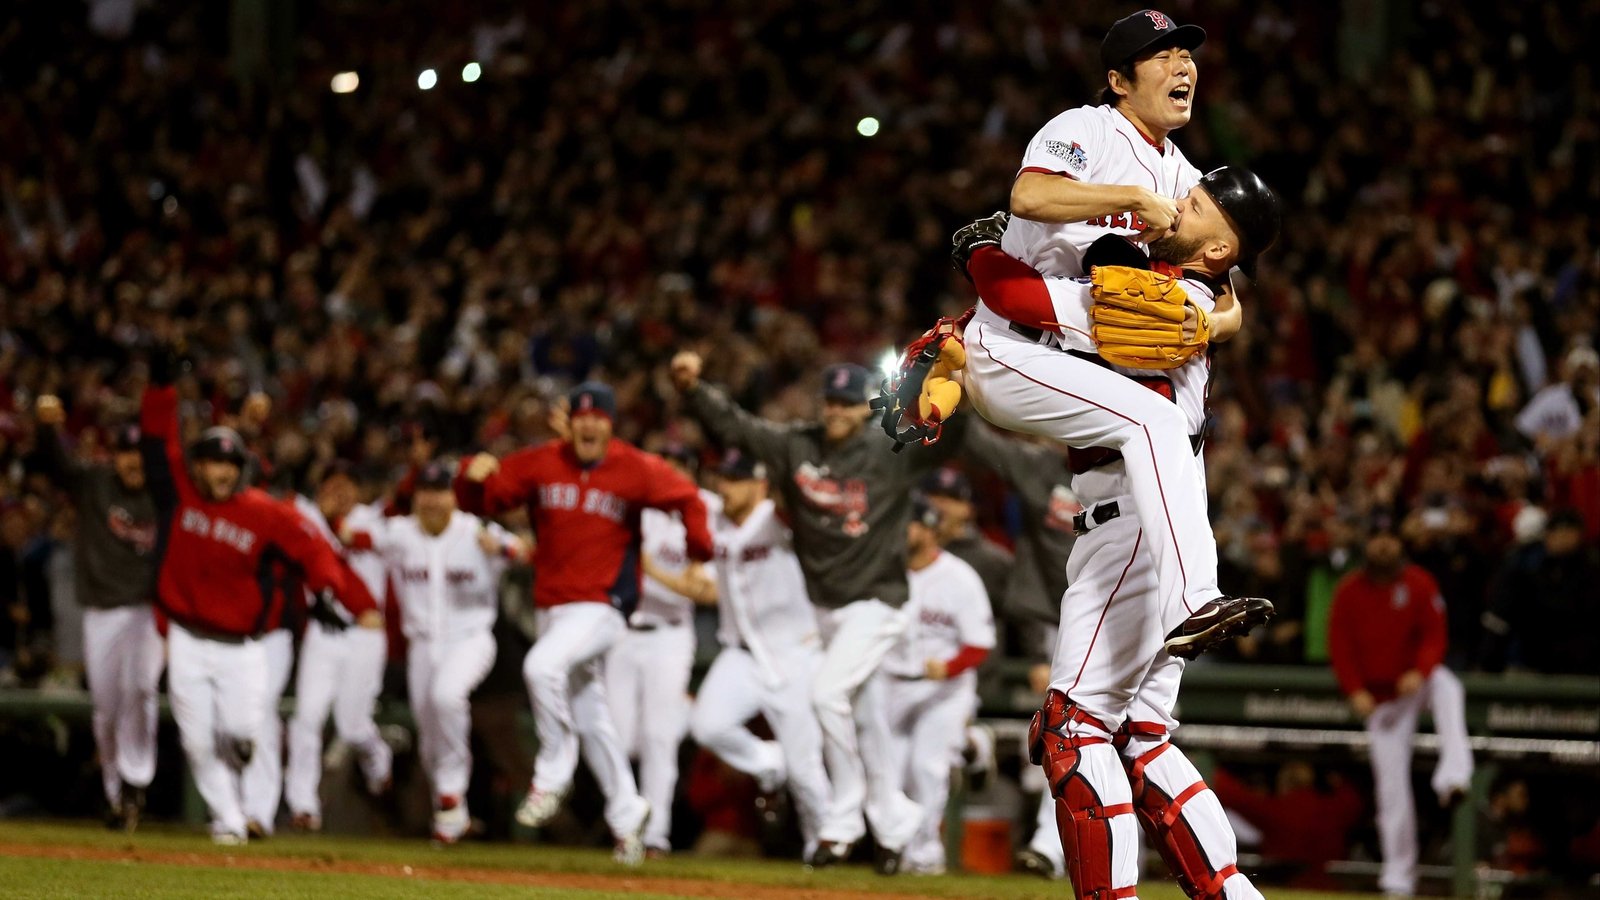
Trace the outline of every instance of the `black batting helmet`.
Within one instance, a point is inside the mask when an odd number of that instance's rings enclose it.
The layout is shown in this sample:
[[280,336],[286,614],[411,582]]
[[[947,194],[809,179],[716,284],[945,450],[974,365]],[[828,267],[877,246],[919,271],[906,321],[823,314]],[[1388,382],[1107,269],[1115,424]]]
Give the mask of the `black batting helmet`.
[[191,448],[191,458],[198,460],[207,460],[229,462],[242,467],[246,460],[246,450],[243,442],[237,432],[230,428],[222,426],[208,428]]
[[1204,175],[1199,184],[1217,203],[1232,223],[1241,240],[1237,266],[1248,276],[1254,279],[1256,258],[1276,241],[1282,224],[1281,200],[1257,175],[1239,166],[1222,166]]

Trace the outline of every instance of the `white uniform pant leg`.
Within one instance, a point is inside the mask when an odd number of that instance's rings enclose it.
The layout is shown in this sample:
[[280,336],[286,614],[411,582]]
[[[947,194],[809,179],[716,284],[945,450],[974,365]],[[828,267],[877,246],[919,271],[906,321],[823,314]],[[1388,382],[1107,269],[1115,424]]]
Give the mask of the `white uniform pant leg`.
[[606,696],[603,674],[604,656],[598,655],[574,670],[572,677],[572,721],[579,737],[581,754],[605,797],[604,817],[613,834],[619,839],[639,831],[649,810],[646,800],[640,795],[631,765],[623,751],[615,730]]
[[[747,722],[764,711],[763,700],[766,694],[759,667],[749,652],[738,648],[724,648],[716,657],[701,684],[691,717],[691,733],[697,744],[709,750],[730,767],[754,777],[763,792],[775,790],[785,781],[784,754],[779,742],[760,739],[745,726]],[[811,715],[807,696],[807,716]]]
[[824,754],[833,783],[832,805],[820,837],[825,841],[853,844],[864,834],[863,810],[879,845],[894,852],[905,848],[920,822],[920,808],[896,787],[900,779],[890,768],[890,747],[885,685],[875,677],[880,663],[905,629],[905,614],[877,599],[856,601],[824,615],[824,627],[830,632],[823,662],[813,683],[812,700],[824,737]]
[[408,659],[410,671],[409,685],[418,722],[420,755],[434,788],[436,810],[440,797],[456,797],[464,805],[471,772],[471,693],[489,673],[496,656],[496,646],[492,632],[482,631],[441,638],[412,641]]
[[1114,731],[1127,717],[1129,708],[1156,656],[1162,655],[1165,632],[1158,615],[1159,589],[1146,535],[1136,519],[1123,518],[1112,519],[1079,537],[1068,560],[1068,588],[1063,597],[1050,685]]
[[288,684],[294,656],[294,635],[286,629],[277,629],[263,636],[258,642],[264,647],[267,663],[267,691],[263,697],[258,736],[252,758],[242,774],[243,803],[247,819],[255,821],[269,834],[273,833],[283,787],[284,743],[283,720],[280,713],[280,702]]
[[1455,790],[1465,791],[1469,790],[1474,767],[1474,762],[1465,719],[1465,691],[1460,679],[1444,665],[1438,665],[1430,674],[1424,689],[1440,747],[1440,756],[1431,780],[1431,787],[1442,802]]
[[695,636],[690,623],[663,626],[646,634],[650,675],[643,682],[643,706],[639,720],[639,790],[650,805],[650,816],[643,838],[647,846],[665,849],[670,847],[672,805],[678,779],[678,750],[688,730],[690,704],[687,691],[694,659]]
[[631,758],[638,758],[640,752],[638,726],[644,705],[642,699],[647,673],[648,633],[629,629],[625,630],[606,655],[604,674],[607,696],[619,742],[625,754]]
[[382,739],[374,717],[388,656],[387,636],[384,630],[352,627],[341,636],[345,646],[345,663],[334,699],[333,714],[336,732],[342,740],[356,750],[362,773],[370,787],[379,788],[390,779],[392,767],[392,750]]
[[626,629],[621,614],[606,604],[580,601],[537,611],[538,638],[524,659],[523,674],[531,699],[539,745],[532,784],[535,789],[563,794],[570,788],[579,756],[579,740],[573,705],[580,669],[584,669],[583,685],[591,680],[585,666],[603,657]]
[[1059,831],[1057,827],[1055,799],[1047,788],[1041,795],[1034,833],[1027,846],[1051,863],[1055,873],[1059,877],[1065,874],[1065,860]]
[[762,712],[773,732],[781,753],[781,763],[785,772],[791,795],[795,801],[807,859],[815,849],[832,800],[832,790],[824,760],[824,739],[811,700],[811,686],[822,661],[822,653],[815,647],[806,647],[785,660],[783,678],[776,684],[768,684],[762,692]]
[[968,723],[976,706],[975,679],[965,672],[954,679],[941,682],[920,682],[922,697],[913,705],[916,710],[909,734],[909,752],[906,768],[908,795],[922,807],[921,821],[916,835],[907,848],[904,861],[916,868],[942,868],[947,863],[942,831],[953,768],[960,764]]
[[321,775],[324,727],[333,705],[335,695],[346,668],[346,644],[318,621],[309,623],[302,641],[296,678],[295,709],[288,727],[288,759],[285,774],[285,800],[292,814],[321,815],[319,791]]
[[1121,374],[1066,352],[1020,339],[988,313],[975,320],[967,332],[966,386],[976,409],[993,424],[1006,429],[1050,437],[1076,447],[1112,447],[1122,452],[1139,521],[1160,578],[1162,620],[1169,630],[1210,599],[1218,597],[1216,545],[1209,521],[1204,483],[1189,440],[1189,427],[1177,405]]
[[1380,703],[1366,721],[1377,810],[1378,827],[1382,856],[1379,890],[1409,895],[1415,888],[1418,850],[1415,806],[1411,785],[1412,745],[1425,692]]
[[200,638],[173,622],[168,636],[168,668],[169,698],[195,783],[210,812],[214,831],[244,835],[246,823],[240,792],[239,768],[233,751],[222,752],[221,742],[235,745],[256,740],[267,689],[268,674],[265,648],[255,639],[233,644]]
[[163,640],[156,629],[152,607],[145,603],[106,609],[84,610],[83,629],[85,668],[93,704],[93,729],[100,757],[104,790],[109,803],[114,807],[120,803],[122,784],[146,788],[154,776],[159,709],[158,684],[165,664]]

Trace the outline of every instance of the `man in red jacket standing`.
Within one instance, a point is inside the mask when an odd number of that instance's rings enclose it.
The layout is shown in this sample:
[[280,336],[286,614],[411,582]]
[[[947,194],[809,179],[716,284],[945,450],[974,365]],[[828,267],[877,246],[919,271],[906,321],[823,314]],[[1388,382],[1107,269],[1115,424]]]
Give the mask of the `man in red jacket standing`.
[[286,597],[281,580],[291,577],[315,591],[331,590],[365,628],[382,628],[382,617],[366,588],[293,510],[261,490],[240,486],[245,453],[240,436],[229,428],[209,428],[184,458],[171,352],[162,351],[151,363],[151,383],[142,397],[140,451],[157,512],[159,565],[156,588],[158,617],[168,632],[168,694],[195,782],[211,813],[213,840],[234,846],[247,841],[239,778],[261,741],[269,669],[262,634],[278,623]]
[[1414,892],[1417,860],[1416,814],[1411,788],[1411,755],[1418,717],[1425,703],[1429,708],[1440,740],[1440,758],[1431,785],[1444,806],[1466,791],[1474,767],[1465,723],[1464,690],[1458,678],[1443,665],[1447,644],[1445,605],[1434,578],[1421,567],[1406,562],[1395,520],[1382,513],[1374,518],[1366,543],[1364,566],[1346,575],[1335,588],[1329,631],[1329,648],[1333,669],[1354,712],[1365,720],[1373,774],[1383,861],[1378,887],[1389,894],[1407,896]]
[[663,459],[612,437],[616,398],[607,385],[585,381],[569,394],[570,436],[516,452],[502,462],[485,453],[468,460],[456,485],[461,507],[475,514],[494,515],[525,505],[536,534],[534,595],[538,640],[525,659],[523,671],[532,702],[539,745],[532,786],[515,816],[521,825],[538,828],[554,815],[572,785],[582,740],[585,759],[606,797],[605,818],[616,839],[616,861],[635,866],[644,858],[642,835],[650,806],[640,795],[608,709],[602,675],[604,656],[623,633],[640,591],[640,510],[647,507],[680,514],[687,532],[686,548],[692,567],[711,558],[713,548],[705,507],[695,484]]

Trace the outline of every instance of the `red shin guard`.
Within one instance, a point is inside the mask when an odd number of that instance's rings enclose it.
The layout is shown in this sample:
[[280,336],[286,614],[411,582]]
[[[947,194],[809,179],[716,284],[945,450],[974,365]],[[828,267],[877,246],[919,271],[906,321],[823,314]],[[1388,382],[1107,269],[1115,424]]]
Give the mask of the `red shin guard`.
[[1130,778],[1135,813],[1148,838],[1156,847],[1186,895],[1195,900],[1212,900],[1223,897],[1223,883],[1238,871],[1236,864],[1230,860],[1218,869],[1213,867],[1191,823],[1184,816],[1184,804],[1209,789],[1203,779],[1194,781],[1172,796],[1145,778],[1145,768],[1173,746],[1164,742],[1134,760],[1122,757]]

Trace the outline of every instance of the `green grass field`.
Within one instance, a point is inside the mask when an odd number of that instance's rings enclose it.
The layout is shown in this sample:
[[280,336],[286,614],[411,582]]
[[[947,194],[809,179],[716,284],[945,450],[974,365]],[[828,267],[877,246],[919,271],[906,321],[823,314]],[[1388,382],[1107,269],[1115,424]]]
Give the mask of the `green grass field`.
[[[515,897],[652,900],[656,898],[710,896],[756,900],[768,898],[883,897],[978,897],[1002,900],[1058,900],[1071,894],[1069,886],[1015,875],[881,878],[862,866],[808,873],[797,863],[701,859],[686,854],[629,871],[615,866],[605,852],[523,844],[467,844],[440,851],[420,840],[285,836],[239,848],[217,848],[202,833],[154,826],[131,836],[104,830],[89,822],[0,822],[0,897],[286,897],[361,898],[414,896],[480,898]],[[1139,893],[1144,900],[1179,900],[1182,894],[1169,884],[1150,884]],[[1270,890],[1270,897],[1294,900],[1358,896]]]

